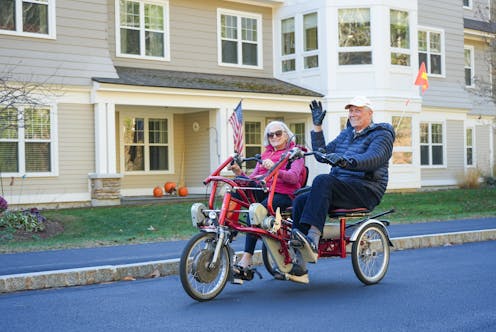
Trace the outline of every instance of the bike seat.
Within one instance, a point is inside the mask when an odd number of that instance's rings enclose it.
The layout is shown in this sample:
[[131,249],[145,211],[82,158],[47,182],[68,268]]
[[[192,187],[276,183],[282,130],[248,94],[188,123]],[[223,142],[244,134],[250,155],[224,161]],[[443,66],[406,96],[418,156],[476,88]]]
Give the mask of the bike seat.
[[343,217],[360,217],[368,215],[368,214],[372,211],[368,209],[363,207],[359,208],[344,209],[342,208],[332,210],[328,213],[330,218]]

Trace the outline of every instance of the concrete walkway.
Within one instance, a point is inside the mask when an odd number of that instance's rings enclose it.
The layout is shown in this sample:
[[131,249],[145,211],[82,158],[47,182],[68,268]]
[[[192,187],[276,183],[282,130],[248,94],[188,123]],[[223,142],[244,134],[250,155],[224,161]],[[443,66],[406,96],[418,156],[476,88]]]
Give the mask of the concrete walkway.
[[[0,255],[0,293],[4,293],[20,291],[95,284],[100,283],[171,275],[178,274],[179,257],[186,241],[172,241],[159,243],[98,248],[74,249],[30,253],[8,254]],[[425,223],[391,225],[389,230],[394,250],[416,249],[430,247],[462,244],[472,242],[496,240],[496,217],[492,218],[472,219]],[[235,241],[234,249],[238,252],[242,251],[244,239],[240,238]],[[262,264],[260,250],[257,250],[254,257],[255,264]]]

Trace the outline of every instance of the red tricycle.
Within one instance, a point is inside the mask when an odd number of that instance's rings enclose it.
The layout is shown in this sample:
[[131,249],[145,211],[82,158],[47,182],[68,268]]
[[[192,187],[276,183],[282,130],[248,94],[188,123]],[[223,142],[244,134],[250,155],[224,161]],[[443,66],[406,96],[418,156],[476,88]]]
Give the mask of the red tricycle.
[[[262,250],[262,260],[269,273],[277,279],[295,281],[290,273],[293,264],[294,250],[291,244],[291,233],[292,223],[290,211],[273,210],[272,203],[279,170],[297,159],[312,155],[332,165],[325,154],[317,151],[305,152],[300,148],[294,147],[283,154],[278,162],[261,178],[255,180],[237,177],[232,178],[221,175],[222,169],[234,162],[241,164],[257,157],[243,158],[236,153],[230,156],[210,175],[204,181],[205,185],[212,184],[208,205],[196,203],[191,206],[192,225],[201,231],[190,239],[183,250],[180,261],[179,271],[182,285],[187,294],[197,301],[206,301],[215,298],[224,288],[228,281],[233,281],[231,272],[235,263],[236,255],[230,245],[239,232],[255,234],[263,241]],[[384,277],[388,269],[391,243],[387,228],[389,221],[376,219],[394,211],[393,209],[371,216],[367,209],[358,207],[350,210],[343,209],[331,211],[329,221],[325,224],[318,248],[318,257],[345,257],[351,252],[353,269],[358,279],[367,285],[376,284]],[[269,194],[267,208],[256,201],[253,192],[260,189]],[[273,180],[270,188],[266,184],[269,178]]]

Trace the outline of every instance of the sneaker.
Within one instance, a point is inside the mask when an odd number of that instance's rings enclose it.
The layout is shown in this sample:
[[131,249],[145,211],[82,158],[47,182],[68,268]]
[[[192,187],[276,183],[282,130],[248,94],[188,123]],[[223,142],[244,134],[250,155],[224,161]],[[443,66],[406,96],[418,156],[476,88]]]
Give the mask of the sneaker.
[[308,271],[299,265],[295,264],[293,264],[293,266],[291,270],[288,274],[287,276],[289,280],[300,283],[309,284]]
[[291,238],[290,245],[296,248],[299,248],[305,261],[313,263],[317,262],[318,256],[318,246],[307,236],[297,229],[293,229]]

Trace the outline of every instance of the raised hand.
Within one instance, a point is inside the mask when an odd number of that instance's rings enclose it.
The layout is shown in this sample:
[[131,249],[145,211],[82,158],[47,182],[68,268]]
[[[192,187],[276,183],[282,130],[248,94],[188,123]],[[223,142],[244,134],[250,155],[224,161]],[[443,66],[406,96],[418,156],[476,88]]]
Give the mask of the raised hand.
[[316,126],[321,126],[324,118],[326,114],[326,110],[323,110],[322,105],[323,104],[319,101],[313,100],[310,105],[310,108],[312,115],[313,124]]

